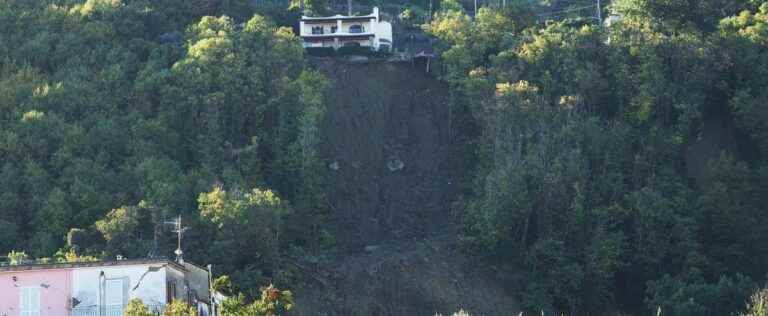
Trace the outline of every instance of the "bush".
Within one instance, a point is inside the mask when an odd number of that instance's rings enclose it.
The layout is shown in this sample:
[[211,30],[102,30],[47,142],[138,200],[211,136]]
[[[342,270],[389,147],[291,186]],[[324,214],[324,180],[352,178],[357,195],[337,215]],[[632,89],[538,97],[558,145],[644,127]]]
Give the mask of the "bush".
[[126,316],[156,316],[148,308],[140,299],[131,299],[125,309],[123,314]]
[[750,294],[756,287],[754,282],[748,277],[740,275],[733,277],[723,276],[716,282],[707,282],[697,277],[687,280],[666,275],[659,280],[648,283],[648,292],[649,296],[646,302],[650,310],[661,309],[663,315],[695,316],[718,315],[729,315],[743,308]]
[[747,306],[747,310],[746,314],[740,314],[743,316],[768,316],[768,287],[759,291],[752,296]]
[[336,53],[335,49],[330,47],[310,47],[305,49],[310,56],[319,57],[327,57],[334,56]]
[[191,306],[184,302],[180,300],[174,300],[171,304],[167,305],[165,310],[162,316],[197,316],[196,310]]

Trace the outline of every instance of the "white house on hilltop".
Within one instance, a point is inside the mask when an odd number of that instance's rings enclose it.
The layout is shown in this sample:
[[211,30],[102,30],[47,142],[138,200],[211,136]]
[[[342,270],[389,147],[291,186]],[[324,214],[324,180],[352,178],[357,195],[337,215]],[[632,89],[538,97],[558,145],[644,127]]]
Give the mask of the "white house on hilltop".
[[337,15],[326,17],[314,17],[302,16],[300,23],[300,34],[305,48],[322,47],[328,47],[337,49],[344,46],[354,46],[369,47],[373,50],[387,51],[391,51],[392,47],[392,26],[390,22],[381,21],[378,7],[374,7],[372,14],[361,16],[349,16]]

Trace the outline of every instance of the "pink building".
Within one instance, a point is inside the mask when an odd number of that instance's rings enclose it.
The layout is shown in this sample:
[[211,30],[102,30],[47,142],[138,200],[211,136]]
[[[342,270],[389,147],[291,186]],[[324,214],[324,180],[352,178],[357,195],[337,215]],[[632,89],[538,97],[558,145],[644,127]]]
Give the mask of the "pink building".
[[71,272],[64,269],[49,269],[47,270],[38,270],[0,271],[0,316],[43,316],[68,315],[72,285]]
[[158,315],[172,301],[180,300],[197,307],[199,316],[211,316],[210,275],[209,270],[187,262],[179,262],[162,259],[138,259],[130,260],[68,263],[0,265],[0,316],[122,316],[125,306],[132,299],[139,299]]

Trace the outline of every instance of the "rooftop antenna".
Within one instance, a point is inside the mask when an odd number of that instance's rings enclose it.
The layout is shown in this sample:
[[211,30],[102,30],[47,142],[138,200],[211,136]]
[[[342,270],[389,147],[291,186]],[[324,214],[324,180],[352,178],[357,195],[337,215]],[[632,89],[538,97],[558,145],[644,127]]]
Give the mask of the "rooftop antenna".
[[183,254],[181,243],[182,241],[182,237],[184,233],[189,227],[182,227],[182,218],[180,214],[176,219],[172,221],[166,221],[165,224],[174,225],[172,232],[177,233],[177,248],[174,252],[176,255],[176,262],[182,264],[184,263]]

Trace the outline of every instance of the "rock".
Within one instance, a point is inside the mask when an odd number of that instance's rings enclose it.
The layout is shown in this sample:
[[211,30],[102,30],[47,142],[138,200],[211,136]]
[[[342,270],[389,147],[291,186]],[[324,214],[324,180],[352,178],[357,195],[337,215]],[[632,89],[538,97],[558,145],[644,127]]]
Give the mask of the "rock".
[[328,165],[328,168],[332,170],[337,171],[339,170],[340,166],[338,162],[339,161],[334,161]]
[[369,58],[367,56],[353,55],[352,56],[348,56],[346,59],[346,61],[352,64],[364,64],[369,62]]
[[379,245],[369,245],[364,247],[364,251],[367,253],[372,253],[377,251],[382,247]]
[[393,172],[401,170],[404,168],[404,162],[399,159],[395,158],[388,160],[387,165],[388,169]]

